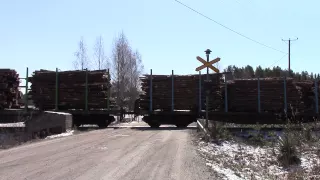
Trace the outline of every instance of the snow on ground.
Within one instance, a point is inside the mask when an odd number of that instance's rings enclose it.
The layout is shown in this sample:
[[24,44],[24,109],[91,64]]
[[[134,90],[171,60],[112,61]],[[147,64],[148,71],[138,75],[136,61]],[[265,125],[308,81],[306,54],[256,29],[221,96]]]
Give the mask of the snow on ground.
[[25,127],[25,126],[24,122],[20,122],[16,123],[0,123],[0,127]]
[[67,132],[59,134],[53,135],[46,137],[46,139],[52,139],[56,138],[65,137],[73,135],[74,131],[75,130],[67,130]]
[[62,112],[50,111],[44,111],[47,113],[57,114],[62,115],[72,115],[69,113]]
[[[121,123],[119,124],[121,125],[130,125],[140,123],[137,121],[129,121],[131,122]],[[141,121],[140,120],[140,122],[141,122]]]
[[[223,179],[236,179],[234,180],[241,179],[262,179],[260,180],[269,179],[286,179],[287,174],[293,169],[285,169],[281,168],[277,161],[277,156],[278,152],[276,148],[266,147],[260,147],[252,146],[242,143],[238,143],[234,141],[226,141],[219,145],[212,143],[199,142],[199,151],[206,157],[207,165],[211,167],[214,171],[221,175]],[[311,171],[313,167],[317,165],[320,166],[320,158],[316,154],[316,149],[309,148],[309,151],[304,151],[301,155],[301,164],[300,169],[307,173]]]
[[[132,115],[125,115],[124,118],[126,119],[133,120],[134,116]],[[143,116],[137,116],[135,121],[142,121]]]

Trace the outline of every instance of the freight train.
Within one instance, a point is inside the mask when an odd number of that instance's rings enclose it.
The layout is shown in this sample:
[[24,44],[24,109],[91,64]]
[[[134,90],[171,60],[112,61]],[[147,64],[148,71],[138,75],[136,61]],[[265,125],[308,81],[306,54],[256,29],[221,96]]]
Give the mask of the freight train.
[[[319,81],[295,81],[289,78],[263,78],[232,80],[227,81],[226,76],[231,74],[225,73],[209,74],[206,81],[207,75],[152,75],[152,70],[149,75],[145,75],[140,78],[141,82],[141,88],[143,92],[135,103],[134,114],[143,116],[143,120],[153,128],[157,128],[163,124],[170,124],[179,127],[185,127],[199,118],[207,117],[212,120],[245,124],[252,124],[259,123],[266,124],[283,123],[289,118],[293,118],[293,113],[296,120],[310,121],[318,116],[319,108],[318,103]],[[96,124],[100,127],[106,127],[116,119],[114,117],[122,114],[111,97],[110,92],[111,85],[109,72],[105,70],[93,71],[54,71],[40,70],[33,73],[32,77],[26,77],[26,88],[31,83],[31,88],[29,93],[36,108],[42,111],[49,110],[67,112],[73,114],[74,125],[79,126],[83,124]],[[12,78],[0,78],[3,79],[9,79],[13,82],[17,83],[19,79],[15,73],[11,73]]]
[[319,84],[318,80],[312,81],[295,81],[290,78],[259,78],[231,80],[227,81],[226,75],[231,76],[227,73],[209,74],[209,81],[206,81],[206,75],[186,75],[182,76],[176,75],[167,76],[163,75],[152,75],[152,70],[149,75],[141,76],[143,94],[139,98],[139,114],[144,116],[143,120],[152,127],[158,127],[162,124],[172,124],[178,127],[185,127],[199,118],[203,118],[207,116],[211,120],[243,124],[281,124],[286,123],[289,119],[293,122],[309,122],[318,117],[319,108],[318,103]]

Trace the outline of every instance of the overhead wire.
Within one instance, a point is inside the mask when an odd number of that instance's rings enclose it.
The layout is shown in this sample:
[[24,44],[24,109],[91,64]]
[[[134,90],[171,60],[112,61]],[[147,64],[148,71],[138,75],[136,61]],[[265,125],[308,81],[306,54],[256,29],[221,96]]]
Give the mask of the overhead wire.
[[288,55],[288,53],[286,53],[286,54],[282,56],[279,60],[275,61],[273,64],[268,67],[269,68],[273,66],[277,63],[281,61],[282,59]]
[[265,47],[273,50],[276,51],[283,53],[287,53],[282,51],[267,45],[251,38],[230,28],[222,24],[211,18],[196,10],[185,4],[178,0],[173,0],[175,1],[181,5],[182,5],[192,11],[213,22],[219,25],[232,32],[237,34],[242,37],[247,39],[255,43]]

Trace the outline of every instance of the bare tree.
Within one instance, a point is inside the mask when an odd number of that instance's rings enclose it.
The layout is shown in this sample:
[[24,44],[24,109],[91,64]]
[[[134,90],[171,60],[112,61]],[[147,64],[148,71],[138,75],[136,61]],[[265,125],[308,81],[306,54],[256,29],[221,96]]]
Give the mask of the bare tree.
[[140,53],[137,51],[134,53],[133,53],[129,59],[128,66],[129,81],[128,86],[128,91],[126,95],[127,95],[128,99],[128,107],[130,110],[134,109],[134,104],[135,100],[139,98],[140,90],[140,80],[139,78],[142,73],[143,69],[143,66]]
[[215,63],[216,66],[215,66],[219,71],[220,73],[222,70],[220,66],[219,62]]
[[141,75],[143,68],[142,64],[141,57],[138,51],[133,52],[123,31],[116,40],[113,49],[112,61],[113,63],[113,84],[117,86],[114,89],[114,94],[116,97],[117,103],[120,108],[125,108],[129,110],[132,110],[134,106],[134,101],[138,98],[139,94],[139,76]]
[[104,69],[110,68],[109,67],[110,65],[108,60],[106,56],[105,55],[103,41],[103,39],[101,35],[98,38],[97,36],[96,42],[94,48],[94,55],[95,63],[99,70]]
[[76,60],[73,62],[74,68],[79,70],[79,69],[83,70],[87,68],[89,68],[89,59],[87,55],[87,51],[85,43],[83,39],[83,37],[82,36],[78,44],[78,48],[80,48],[73,54],[76,56]]

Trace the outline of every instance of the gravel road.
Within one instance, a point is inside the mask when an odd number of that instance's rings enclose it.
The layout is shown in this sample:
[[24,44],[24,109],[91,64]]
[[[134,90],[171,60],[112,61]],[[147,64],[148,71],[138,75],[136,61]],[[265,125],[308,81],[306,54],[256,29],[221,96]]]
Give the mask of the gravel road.
[[192,180],[215,179],[206,165],[204,160],[197,154],[196,149],[192,144],[192,137],[191,132],[196,130],[191,127],[184,129],[178,129],[169,126],[161,127],[157,130],[151,129],[143,123],[134,123],[129,125],[119,125],[102,130],[97,130],[66,137],[38,142],[0,151],[0,180],[59,180],[68,179],[91,180],[105,179],[108,180],[136,180],[153,179],[166,180],[173,179]]

